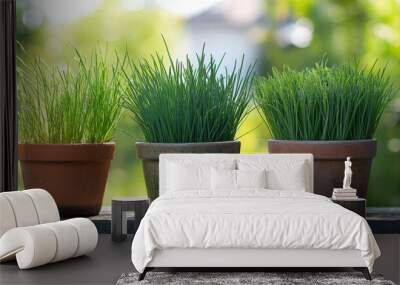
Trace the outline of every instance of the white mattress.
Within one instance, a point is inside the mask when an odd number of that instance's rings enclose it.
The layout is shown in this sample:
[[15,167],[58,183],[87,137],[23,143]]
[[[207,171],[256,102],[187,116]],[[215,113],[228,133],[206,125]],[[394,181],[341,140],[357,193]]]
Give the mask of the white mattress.
[[366,266],[372,271],[374,260],[381,254],[366,220],[358,215],[332,202],[328,198],[314,194],[305,192],[248,189],[229,193],[221,193],[220,197],[203,195],[190,191],[166,193],[154,201],[142,221],[133,241],[132,248],[132,261],[138,272],[143,272],[144,268],[151,262],[157,250],[177,248],[182,249],[308,249],[359,250]]

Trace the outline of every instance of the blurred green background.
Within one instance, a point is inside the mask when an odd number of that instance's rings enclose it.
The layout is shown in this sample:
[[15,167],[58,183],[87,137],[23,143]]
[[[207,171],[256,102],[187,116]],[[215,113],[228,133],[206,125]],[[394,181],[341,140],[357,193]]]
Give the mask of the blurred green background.
[[[206,51],[220,57],[226,52],[224,64],[231,69],[235,60],[245,54],[248,65],[257,60],[257,72],[261,75],[268,74],[274,66],[280,69],[284,64],[300,70],[325,56],[331,64],[343,62],[356,57],[364,64],[371,65],[379,58],[379,65],[386,65],[397,90],[400,86],[400,0],[321,0],[288,1],[284,0],[250,0],[246,1],[234,0],[88,0],[17,0],[17,39],[29,53],[42,56],[51,63],[65,65],[72,61],[74,46],[84,54],[97,46],[106,46],[110,49],[128,50],[131,57],[139,60],[155,52],[165,54],[161,34],[166,37],[174,57],[182,58],[188,53],[191,58],[206,42]],[[368,197],[368,206],[400,206],[400,98],[399,93],[385,113],[376,135],[378,142],[378,154],[374,161]],[[142,134],[128,114],[124,113],[114,140],[117,147],[109,177],[104,203],[109,205],[112,196],[141,196],[146,194],[140,160],[136,156],[134,142],[142,140]],[[265,152],[269,135],[257,112],[253,111],[243,124],[237,135],[242,143],[242,153]]]

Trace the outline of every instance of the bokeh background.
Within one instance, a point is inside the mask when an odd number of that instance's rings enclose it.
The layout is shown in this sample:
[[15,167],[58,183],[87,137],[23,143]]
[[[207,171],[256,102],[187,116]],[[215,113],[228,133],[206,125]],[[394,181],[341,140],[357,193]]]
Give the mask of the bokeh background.
[[[187,53],[191,58],[206,42],[206,52],[219,57],[225,54],[224,64],[231,69],[235,60],[245,54],[247,64],[257,61],[257,74],[267,75],[273,67],[282,68],[283,64],[300,70],[325,57],[332,64],[359,58],[362,64],[371,65],[378,59],[380,65],[386,65],[397,90],[400,86],[400,0],[304,0],[300,1],[278,0],[111,0],[17,0],[17,39],[29,54],[40,55],[51,63],[62,65],[71,63],[75,47],[85,54],[99,46],[105,46],[109,49],[127,50],[132,58],[139,60],[155,52],[166,54],[161,35],[166,38],[174,57],[183,58]],[[379,143],[377,156],[374,161],[368,197],[368,206],[400,206],[400,98],[398,94],[386,111],[376,134]],[[114,140],[117,146],[115,158],[112,163],[104,204],[109,205],[112,196],[141,196],[146,194],[141,164],[136,156],[134,143],[143,139],[141,132],[128,114],[124,113]],[[253,111],[243,124],[237,135],[242,143],[242,153],[266,152],[269,134],[257,112]],[[24,55],[18,50],[19,56]]]

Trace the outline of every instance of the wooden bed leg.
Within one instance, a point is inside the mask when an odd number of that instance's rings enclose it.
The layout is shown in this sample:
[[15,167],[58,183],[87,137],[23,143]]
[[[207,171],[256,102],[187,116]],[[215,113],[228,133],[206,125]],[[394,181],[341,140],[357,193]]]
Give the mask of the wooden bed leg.
[[143,272],[139,274],[138,281],[142,281],[145,277],[146,274],[148,270],[148,268],[146,267]]
[[356,269],[354,270],[360,271],[362,272],[366,280],[372,280],[371,276],[367,267],[358,267],[353,269]]
[[364,276],[367,280],[372,280],[370,273],[367,267],[364,267],[362,270],[362,272]]

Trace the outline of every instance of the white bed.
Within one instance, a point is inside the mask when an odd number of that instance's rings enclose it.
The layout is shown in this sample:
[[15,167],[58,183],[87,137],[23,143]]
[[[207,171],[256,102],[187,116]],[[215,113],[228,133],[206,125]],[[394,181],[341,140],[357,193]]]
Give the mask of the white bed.
[[[366,220],[321,196],[313,194],[313,157],[308,154],[283,154],[253,155],[231,154],[162,154],[160,158],[160,197],[154,201],[140,224],[132,245],[132,261],[137,270],[145,274],[148,269],[156,267],[340,267],[364,268],[364,276],[369,277],[374,261],[381,254]],[[267,189],[256,187],[238,189],[240,175],[237,171],[234,190],[222,180],[222,188],[215,189],[216,176],[206,177],[210,166],[223,178],[236,169],[242,171],[242,177],[255,175],[259,169],[266,170]],[[191,168],[199,169],[195,176],[188,172]],[[247,177],[250,184],[256,177]],[[203,182],[208,179],[214,180],[211,184]]]

